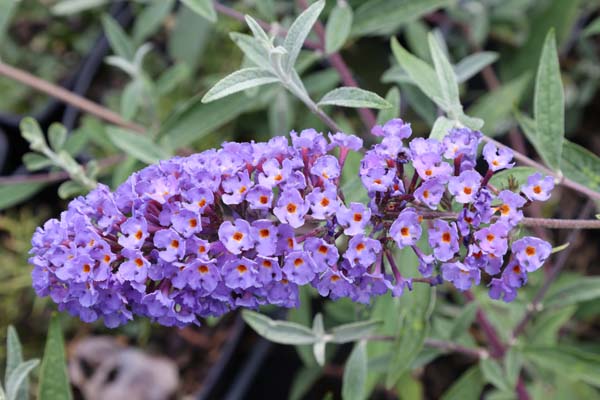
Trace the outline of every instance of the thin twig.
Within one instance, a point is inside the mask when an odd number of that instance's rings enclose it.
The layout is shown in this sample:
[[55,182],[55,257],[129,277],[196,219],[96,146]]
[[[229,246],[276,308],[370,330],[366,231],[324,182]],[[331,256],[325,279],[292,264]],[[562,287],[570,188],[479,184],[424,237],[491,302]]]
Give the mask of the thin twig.
[[108,122],[114,124],[138,133],[144,133],[146,129],[142,126],[124,119],[118,114],[105,107],[91,101],[70,91],[39,78],[27,72],[4,63],[0,61],[0,75],[1,75],[22,83],[34,89],[47,94],[68,104]]
[[[558,276],[563,267],[565,266],[573,250],[573,246],[569,246],[568,248],[558,254],[557,259],[547,275],[545,281],[540,289],[536,294],[530,305],[527,308],[526,314],[517,325],[512,334],[513,339],[519,336],[525,329],[528,323],[536,312],[540,310],[543,298],[549,289],[551,285]],[[594,203],[589,199],[579,215],[580,218],[585,218],[594,210]],[[569,234],[566,240],[567,243],[573,243],[576,239],[580,231],[581,227],[575,227]]]

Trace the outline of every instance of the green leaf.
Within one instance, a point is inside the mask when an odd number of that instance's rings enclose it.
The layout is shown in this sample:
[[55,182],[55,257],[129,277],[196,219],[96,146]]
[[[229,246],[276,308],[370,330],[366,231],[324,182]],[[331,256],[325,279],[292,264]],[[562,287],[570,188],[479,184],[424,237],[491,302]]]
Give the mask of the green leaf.
[[113,19],[110,15],[106,14],[102,16],[102,23],[104,30],[112,49],[116,55],[126,60],[131,61],[133,60],[135,53],[135,48],[133,43],[118,22]]
[[588,276],[584,277],[581,277],[563,286],[558,290],[551,292],[543,303],[545,308],[552,307],[564,307],[581,302],[592,300],[600,297],[600,277],[595,277]]
[[144,101],[143,95],[144,93],[144,89],[140,80],[134,79],[127,84],[122,92],[120,108],[122,116],[127,120],[132,120],[135,116],[140,105],[140,101]]
[[318,103],[318,105],[335,105],[344,107],[365,108],[372,108],[381,109],[390,108],[392,105],[378,95],[372,92],[354,87],[341,87],[333,90],[326,94]]
[[506,83],[495,90],[488,92],[477,100],[467,111],[468,114],[485,120],[486,134],[489,136],[494,136],[505,132],[510,128],[511,112],[517,105],[524,93],[529,83],[530,75],[528,73]]
[[418,58],[412,55],[399,44],[396,38],[392,38],[391,43],[391,47],[394,55],[397,61],[423,93],[442,108],[447,110],[447,104],[443,101],[442,90],[440,87],[436,72],[430,65]]
[[449,338],[453,340],[458,338],[466,333],[473,322],[476,316],[478,305],[477,301],[466,303],[460,313],[453,322],[452,327]]
[[597,387],[600,387],[600,356],[586,351],[564,346],[559,345],[555,346],[525,346],[523,350],[524,356],[529,360],[535,363],[539,368],[552,371],[559,375],[575,381],[581,380]]
[[7,400],[26,400],[28,397],[28,389],[27,378],[31,371],[38,366],[39,360],[35,359],[20,363],[14,368],[6,380],[6,394]]
[[132,34],[134,43],[140,44],[147,38],[156,32],[161,26],[172,9],[174,4],[174,0],[155,0],[145,7],[136,18]]
[[325,50],[326,54],[334,53],[342,48],[348,37],[352,26],[353,16],[352,10],[345,0],[339,0],[330,13],[326,26],[325,35]]
[[595,191],[600,192],[600,157],[583,147],[565,139],[563,144],[561,170],[564,176]]
[[331,341],[334,343],[345,343],[365,339],[379,327],[382,326],[382,321],[377,320],[375,321],[369,320],[371,321],[363,321],[346,324],[335,327],[331,331],[332,337]]
[[188,65],[184,63],[177,63],[164,71],[159,77],[156,83],[156,89],[159,95],[164,95],[169,93],[182,84],[189,78],[191,74],[190,69]]
[[456,126],[456,121],[447,118],[443,116],[439,116],[436,120],[433,126],[429,137],[436,139],[441,141],[449,132],[449,130]]
[[270,71],[272,68],[268,53],[266,49],[259,41],[259,40],[252,36],[235,32],[230,33],[230,37],[242,51],[247,58],[259,67],[265,70]]
[[517,187],[519,187],[526,183],[529,176],[538,171],[534,168],[530,167],[514,167],[514,168],[506,170],[501,171],[494,174],[490,180],[490,184],[496,188],[500,190],[509,188],[510,181],[513,181]]
[[40,369],[40,373],[38,389],[38,399],[51,399],[72,400],[72,395],[66,368],[66,361],[63,336],[58,315],[54,315],[51,319],[48,331],[42,364]]
[[72,198],[78,195],[86,193],[86,188],[82,186],[82,185],[75,181],[65,181],[59,186],[58,190],[58,194],[61,199],[67,199]]
[[12,206],[16,205],[29,198],[42,189],[46,185],[43,183],[16,183],[14,184],[6,184],[0,185],[0,210],[6,209]]
[[464,58],[453,67],[456,75],[457,81],[461,83],[465,82],[489,65],[495,62],[498,58],[498,52],[483,51],[468,56]]
[[[22,347],[17,333],[14,327],[10,325],[7,330],[6,359],[5,381],[7,384],[7,392],[10,392],[8,384],[10,375],[23,362]],[[25,381],[21,384],[22,388],[19,392],[19,398],[25,398],[28,392],[27,381]]]
[[398,88],[394,86],[387,93],[385,99],[391,106],[391,107],[380,110],[377,117],[377,124],[383,124],[386,122],[399,116],[400,112],[401,101],[400,92]]
[[189,67],[192,73],[202,60],[203,52],[210,40],[214,25],[187,7],[180,7],[176,15],[176,22],[174,27],[168,36],[167,48],[170,56],[174,59],[185,64]]
[[441,398],[441,400],[479,400],[485,383],[484,382],[482,373],[478,365],[475,365],[462,374],[460,378],[445,392]]
[[[174,112],[161,127],[161,137],[160,144],[174,149],[187,146],[202,139],[219,127],[233,120],[243,113],[256,107],[256,102],[249,101],[248,97],[243,95],[229,97],[213,102],[206,104],[202,103],[201,98],[197,97],[193,98]],[[271,101],[273,97],[262,93],[258,97],[263,101]]]
[[163,147],[156,144],[149,138],[146,136],[129,131],[118,127],[111,126],[107,128],[107,134],[112,143],[127,154],[132,156],[148,164],[151,164],[171,157],[171,153]]
[[283,344],[290,344],[294,345],[303,344],[313,344],[320,339],[313,331],[299,324],[283,321],[276,321],[264,315],[248,310],[243,310],[242,316],[246,323],[260,335],[273,342]]
[[51,11],[54,15],[60,15],[58,16],[74,14],[94,8],[98,7],[105,4],[111,0],[63,0],[52,6]]
[[28,152],[23,155],[22,160],[26,167],[30,171],[35,171],[46,168],[53,165],[52,161],[45,156],[38,153]]
[[383,0],[370,0],[362,4],[356,11],[351,33],[353,37],[387,32],[404,24],[417,20],[422,16],[442,7],[449,5],[453,1],[447,0],[399,0],[395,1]]
[[317,380],[321,377],[322,373],[322,369],[315,367],[302,367],[296,374],[292,383],[289,396],[289,400],[299,400],[304,399],[307,393]]
[[259,68],[244,68],[229,75],[219,81],[206,93],[202,99],[202,103],[207,103],[230,95],[237,92],[243,91],[247,89],[271,83],[279,82],[279,78],[272,73]]
[[283,46],[287,52],[287,56],[285,60],[284,69],[287,74],[290,74],[295,64],[303,44],[323,9],[325,4],[325,0],[319,0],[306,9],[303,13],[301,13],[291,26],[284,40]]
[[462,106],[459,97],[458,85],[453,68],[435,36],[431,32],[428,36],[428,41],[433,62],[443,103],[446,104],[446,110],[451,118],[456,119],[462,114]]
[[293,127],[295,111],[291,103],[288,93],[283,88],[277,92],[275,99],[269,107],[268,112],[269,127],[271,132],[271,136],[277,136],[289,132]]
[[564,135],[564,96],[556,47],[554,31],[550,30],[546,38],[539,64],[536,82],[534,100],[534,112],[536,127],[536,148],[547,165],[557,171],[561,169],[561,158]]
[[600,17],[596,17],[594,20],[587,25],[583,32],[583,37],[586,37],[594,35],[600,33]]
[[422,349],[429,330],[428,316],[426,314],[427,307],[414,305],[409,309],[402,309],[402,324],[395,342],[390,353],[392,358],[390,362],[388,373],[386,379],[386,387],[393,387],[399,378],[407,371]]
[[361,341],[356,344],[347,361],[344,370],[342,386],[342,398],[345,400],[363,400],[366,396],[365,386],[367,371],[367,360],[366,341]]
[[30,117],[26,117],[21,120],[20,125],[20,129],[22,137],[27,140],[30,144],[30,149],[37,151],[41,151],[47,147],[45,138],[43,133],[37,121]]
[[67,130],[62,124],[58,123],[52,123],[48,130],[48,140],[51,147],[55,152],[59,152],[63,147],[66,141],[67,137]]
[[16,7],[18,3],[18,0],[0,0],[0,43],[3,43],[5,34],[11,20],[16,10]]
[[518,349],[514,347],[510,347],[507,352],[504,359],[504,366],[506,373],[506,378],[510,388],[515,388],[519,377],[523,361],[522,355]]
[[0,382],[0,400],[6,400],[6,395],[2,387],[2,385]]
[[501,365],[496,360],[489,358],[484,358],[486,359],[481,359],[479,364],[484,377],[486,381],[492,384],[497,388],[504,391],[512,390],[507,380]]
[[260,41],[267,43],[271,42],[270,41],[269,37],[267,34],[256,20],[249,15],[245,15],[245,19],[248,26],[253,34],[254,37]]
[[193,11],[207,20],[213,23],[217,21],[217,14],[212,0],[181,0],[182,3]]
[[321,313],[317,313],[314,318],[313,323],[312,330],[317,337],[322,339],[316,341],[313,346],[313,354],[317,363],[321,366],[325,366],[325,361],[326,353],[325,355],[326,346],[325,333],[324,328],[323,317]]

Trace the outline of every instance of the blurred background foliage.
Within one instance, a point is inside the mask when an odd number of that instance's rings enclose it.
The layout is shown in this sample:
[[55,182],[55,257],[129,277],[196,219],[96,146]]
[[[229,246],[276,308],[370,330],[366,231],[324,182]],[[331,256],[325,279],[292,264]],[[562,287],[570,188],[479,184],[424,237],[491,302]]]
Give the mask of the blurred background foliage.
[[[143,131],[113,126],[88,114],[81,117],[61,148],[82,166],[94,160],[99,165],[97,179],[114,188],[142,166],[173,154],[184,155],[214,147],[226,140],[261,140],[310,127],[326,131],[325,125],[279,85],[269,85],[203,105],[201,96],[226,74],[251,64],[233,42],[231,32],[250,33],[240,16],[247,13],[271,24],[271,34],[288,27],[300,10],[296,2],[267,0],[221,1],[214,16],[202,9],[203,1],[154,0],[121,2],[102,0],[23,0],[19,2],[0,0],[0,60],[48,81],[63,85],[80,73],[80,65],[93,51],[97,35],[107,35],[111,49],[83,95],[109,108]],[[354,15],[350,33],[340,52],[361,88],[376,92],[396,105],[392,113],[379,118],[398,116],[412,123],[414,136],[428,136],[439,111],[396,63],[390,50],[390,36],[396,37],[411,53],[431,63],[426,33],[442,37],[446,52],[461,80],[461,98],[467,114],[485,120],[484,132],[514,146],[508,136],[523,136],[516,128],[515,109],[532,114],[534,81],[542,47],[549,28],[555,29],[565,95],[566,137],[599,155],[600,1],[593,0],[419,0],[418,4],[409,0],[348,0]],[[522,364],[529,378],[528,387],[533,398],[599,399],[600,373],[600,290],[596,279],[588,276],[598,274],[598,233],[584,232],[572,243],[566,270],[551,289],[548,297],[557,299],[548,309],[540,310],[514,347],[521,349],[529,345],[534,351],[504,358],[504,364],[473,363],[472,359],[427,348],[411,357],[411,364],[385,389],[381,384],[387,372],[382,358],[411,343],[368,343],[369,369],[367,388],[376,388],[373,398],[478,398],[485,387],[486,399],[510,399]],[[58,187],[60,168],[28,155],[20,162],[28,146],[13,128],[4,125],[0,137],[0,168],[5,179],[0,182],[0,343],[10,323],[20,332],[26,357],[41,356],[52,306],[47,299],[37,299],[31,289],[27,254],[33,229],[65,208],[66,202],[56,197],[70,198],[83,190],[79,184]],[[288,312],[288,320],[310,326],[316,312],[322,312],[327,327],[370,318],[383,318],[384,333],[393,334],[406,318],[402,311],[413,307],[430,308],[431,322],[427,338],[453,341],[469,348],[486,341],[474,324],[476,308],[444,286],[435,297],[429,291],[399,298],[383,297],[369,308],[346,301],[320,302],[312,291],[303,291],[302,308]],[[213,320],[199,331],[177,332],[139,320],[115,331],[65,318],[62,322],[69,338],[108,333],[149,351],[169,355],[168,349],[183,354],[189,347],[211,346],[194,335],[209,335],[210,326],[223,324]],[[317,398],[330,390],[339,397],[341,371],[349,347],[332,345],[327,347],[327,367],[318,367],[310,347],[298,346],[291,374],[282,379],[278,396]],[[482,307],[505,343],[545,278],[540,270],[511,305],[488,300],[484,287],[474,291],[477,306]],[[344,82],[324,51],[304,48],[296,66],[309,93],[316,99]],[[35,115],[49,101],[48,97],[6,77],[0,77],[0,112],[9,115]],[[583,205],[582,197],[560,189],[539,215],[574,219]],[[200,389],[202,377],[196,370],[205,359],[194,357],[177,361],[184,381],[178,393],[187,395]],[[344,130],[370,140],[359,114],[353,109],[325,108]],[[347,173],[344,188],[358,197],[356,178]],[[132,17],[122,26],[114,17],[115,4]],[[556,246],[567,241],[564,232],[544,232]],[[60,112],[39,121],[43,130],[61,118]],[[328,1],[320,21],[325,23],[337,1]],[[399,253],[404,268],[415,268],[415,260]],[[532,146],[521,141],[524,151],[534,155]],[[569,293],[568,301],[560,300],[561,289]],[[598,166],[592,165],[590,174],[600,176]],[[575,293],[588,285],[587,296]],[[223,331],[228,334],[232,322],[227,320]],[[5,348],[0,345],[0,361],[5,357]],[[36,179],[20,180],[30,172]],[[313,34],[308,39],[318,43],[320,38]],[[348,161],[356,169],[358,159]],[[438,299],[431,304],[428,295]]]

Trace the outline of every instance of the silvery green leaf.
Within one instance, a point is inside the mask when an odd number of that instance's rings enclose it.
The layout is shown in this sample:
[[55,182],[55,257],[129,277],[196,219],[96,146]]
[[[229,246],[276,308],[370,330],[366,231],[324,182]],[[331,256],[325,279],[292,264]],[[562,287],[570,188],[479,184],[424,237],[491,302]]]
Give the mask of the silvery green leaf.
[[213,40],[214,30],[214,25],[187,7],[181,6],[177,11],[175,17],[175,24],[169,33],[167,40],[167,47],[168,53],[175,61],[185,63],[190,69],[190,71],[195,71],[198,66],[203,59],[203,55],[208,43]]
[[447,118],[443,116],[439,116],[436,120],[433,126],[429,137],[436,139],[441,141],[449,132],[449,130],[456,126],[456,121]]
[[63,0],[52,6],[51,10],[54,15],[68,15],[78,13],[89,9],[98,7],[105,4],[111,0]]
[[107,135],[114,145],[126,153],[148,164],[152,164],[170,157],[171,153],[163,147],[156,144],[148,137],[140,134],[137,134],[121,128],[111,126],[107,128]]
[[392,105],[390,108],[383,109],[379,111],[377,118],[377,124],[383,124],[390,120],[398,117],[400,113],[401,101],[400,92],[398,88],[394,86],[390,89],[386,95],[385,100]]
[[465,126],[472,130],[479,130],[483,127],[484,123],[484,121],[483,120],[479,118],[471,117],[465,114],[464,114],[461,109],[459,116],[458,114],[458,121],[461,123]]
[[152,49],[152,44],[150,43],[144,43],[137,49],[134,55],[133,62],[133,64],[139,72],[142,70],[142,64],[145,57]]
[[133,63],[119,56],[107,56],[104,60],[107,64],[118,68],[129,75],[131,78],[135,78],[138,74],[139,71]]
[[47,148],[46,140],[43,134],[39,125],[36,120],[30,117],[22,118],[20,125],[20,129],[22,137],[26,139],[30,144],[30,148],[36,151],[40,151]]
[[333,90],[326,94],[318,103],[318,105],[335,105],[344,107],[365,108],[374,108],[379,109],[390,108],[391,104],[373,92],[354,87],[342,87]]
[[483,375],[486,380],[497,388],[501,390],[511,390],[510,386],[507,380],[502,367],[496,360],[489,358],[484,358],[486,359],[481,359],[479,364],[482,371]]
[[6,395],[2,387],[1,382],[0,384],[0,400],[6,400]]
[[466,303],[461,311],[454,320],[452,324],[452,328],[448,335],[451,340],[456,340],[462,335],[466,333],[473,322],[476,316],[478,306],[477,302],[469,302],[471,303]]
[[367,367],[368,359],[366,345],[366,341],[361,341],[356,344],[347,361],[344,370],[342,386],[342,398],[345,400],[363,400],[366,396],[366,385]]
[[121,96],[120,109],[122,116],[127,120],[131,120],[135,116],[140,105],[140,101],[143,101],[143,86],[139,79],[134,79],[126,85],[123,91]]
[[[22,351],[22,347],[17,333],[14,326],[10,325],[7,330],[6,349],[6,362],[5,377],[4,381],[7,383],[9,382],[9,378],[12,373],[23,361]],[[21,392],[27,393],[26,381]],[[7,384],[7,386],[7,392],[9,389]]]
[[48,131],[48,140],[50,145],[53,150],[57,152],[61,150],[66,142],[67,136],[67,131],[65,127],[61,124],[57,123],[50,124]]
[[51,319],[46,341],[42,363],[40,370],[37,399],[52,399],[71,400],[73,396],[71,392],[66,365],[66,360],[63,335],[59,319],[57,315],[53,315]]
[[218,82],[206,93],[202,99],[202,103],[207,103],[221,98],[237,92],[243,91],[250,88],[277,82],[280,80],[272,73],[259,68],[244,68],[246,69],[239,70],[225,77]]
[[285,321],[276,321],[264,315],[248,310],[243,310],[242,315],[245,322],[260,335],[273,342],[283,344],[301,345],[302,344],[313,344],[320,339],[313,331],[302,325]]
[[402,67],[398,65],[394,65],[384,72],[380,80],[384,83],[404,83],[415,84],[414,80],[408,74]]
[[267,34],[256,20],[249,15],[245,15],[245,19],[248,26],[253,34],[255,38],[266,43],[270,43],[270,40],[268,35]]
[[478,365],[475,365],[462,374],[443,395],[441,399],[444,400],[479,400],[482,391],[485,385],[481,371]]
[[320,368],[312,367],[302,367],[296,374],[292,383],[289,394],[289,400],[301,400],[306,398],[306,395],[323,373]]
[[454,71],[438,40],[433,34],[429,34],[428,39],[431,54],[434,65],[440,91],[443,101],[447,106],[445,110],[451,118],[457,118],[462,112],[462,106],[460,103],[458,85]]
[[291,104],[291,101],[288,93],[284,88],[280,88],[275,96],[275,100],[270,103],[268,110],[268,118],[270,131],[272,136],[278,136],[285,132],[289,132],[292,128],[294,119],[295,111]]
[[73,181],[64,181],[59,187],[57,191],[58,194],[61,199],[69,199],[86,192],[86,188],[77,182]]
[[326,342],[324,336],[325,334],[323,321],[323,317],[321,313],[317,313],[314,318],[313,323],[312,330],[319,339],[314,343],[313,348],[313,352],[315,359],[320,366],[323,366],[325,363],[325,358]]
[[489,65],[495,62],[498,58],[498,53],[489,51],[484,51],[470,55],[464,58],[453,67],[459,84],[465,82]]
[[552,29],[546,37],[539,64],[536,81],[534,99],[534,115],[536,123],[537,150],[548,166],[555,170],[561,170],[561,157],[564,138],[564,96],[554,32]]
[[175,2],[174,0],[157,0],[159,1],[154,1],[146,6],[139,14],[136,18],[133,28],[132,35],[133,39],[136,44],[142,43],[147,38],[157,31],[163,23],[172,9]]
[[272,68],[266,48],[254,37],[249,35],[233,32],[229,34],[231,38],[242,51],[246,57],[259,67],[268,71],[272,70]]
[[27,392],[22,392],[21,389],[27,387],[27,378],[31,371],[38,366],[39,360],[35,359],[27,361],[21,363],[14,368],[9,375],[6,381],[6,396],[7,400],[26,400],[28,396]]
[[561,170],[564,176],[589,188],[600,193],[600,157],[583,147],[565,139],[563,144]]
[[356,10],[353,27],[351,32],[353,36],[359,36],[389,31],[390,28],[395,28],[409,22],[414,21],[422,16],[451,3],[451,0],[399,0],[395,1],[385,0],[372,0],[363,2],[361,6]]
[[135,52],[135,48],[131,40],[120,25],[110,15],[104,14],[102,17],[102,23],[104,30],[112,49],[117,56],[129,61],[133,60]]
[[18,204],[29,198],[42,189],[46,185],[43,183],[28,183],[20,183],[0,185],[0,210],[3,210]]
[[291,26],[283,42],[283,47],[288,51],[288,56],[285,61],[284,70],[287,74],[290,74],[296,62],[297,58],[306,38],[314,25],[323,9],[325,4],[325,0],[319,0],[313,4],[298,16]]
[[159,95],[163,95],[167,94],[173,90],[184,82],[190,77],[191,73],[190,69],[187,64],[183,63],[177,63],[166,70],[162,73],[156,82],[156,89]]
[[30,171],[35,171],[43,169],[53,165],[52,161],[45,156],[38,153],[28,152],[23,155],[22,160],[26,167]]
[[444,110],[448,109],[449,105],[444,100],[436,72],[430,65],[418,58],[412,55],[399,44],[396,38],[392,38],[391,43],[391,48],[396,59],[399,64],[423,93]]
[[565,307],[582,302],[600,298],[600,277],[595,277],[587,276],[585,277],[581,277],[559,288],[558,290],[554,290],[549,293],[544,302],[544,307]]
[[335,52],[342,48],[348,37],[352,26],[353,14],[352,10],[345,0],[338,0],[335,7],[331,11],[326,25],[325,36],[325,53],[330,54]]
[[217,21],[217,14],[212,0],[180,0],[183,4],[204,18],[213,23]]
[[332,337],[331,342],[336,343],[345,343],[365,339],[379,327],[382,325],[382,321],[378,320],[373,321],[369,320],[370,321],[362,321],[341,325],[336,327],[331,330]]
[[496,188],[500,190],[509,188],[509,181],[513,181],[519,187],[526,183],[529,176],[538,171],[534,168],[528,167],[522,167],[520,166],[509,169],[500,171],[494,174],[490,180],[490,184]]

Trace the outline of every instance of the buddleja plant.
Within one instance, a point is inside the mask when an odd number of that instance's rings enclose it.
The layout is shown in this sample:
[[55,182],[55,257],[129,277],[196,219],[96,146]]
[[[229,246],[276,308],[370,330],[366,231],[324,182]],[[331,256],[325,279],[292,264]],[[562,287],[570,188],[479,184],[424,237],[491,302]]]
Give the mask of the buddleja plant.
[[[380,381],[391,387],[410,379],[409,372],[444,352],[457,351],[479,360],[448,393],[447,398],[461,398],[463,391],[478,397],[486,381],[494,385],[497,396],[528,398],[522,367],[543,364],[551,357],[598,370],[598,361],[577,351],[550,349],[517,341],[548,288],[532,303],[531,310],[520,309],[516,329],[500,334],[489,320],[494,316],[479,309],[479,303],[499,307],[518,298],[518,292],[555,251],[562,250],[524,230],[529,226],[596,227],[598,221],[572,222],[525,218],[522,211],[533,203],[547,201],[556,183],[564,184],[598,199],[598,193],[581,185],[581,169],[563,153],[586,153],[564,139],[563,93],[552,31],[546,39],[536,81],[534,119],[518,114],[521,125],[547,166],[541,165],[484,135],[483,120],[466,115],[459,97],[459,82],[472,74],[464,65],[486,66],[493,58],[481,55],[460,67],[450,64],[439,36],[428,34],[428,47],[433,66],[413,55],[392,38],[391,47],[402,76],[416,86],[441,110],[428,138],[412,138],[411,124],[388,112],[400,100],[393,92],[386,98],[350,85],[332,90],[317,102],[311,98],[296,68],[300,52],[326,3],[319,0],[300,14],[280,40],[276,30],[271,37],[252,16],[245,19],[253,35],[231,34],[251,65],[218,81],[201,100],[206,103],[268,84],[279,84],[303,103],[329,127],[328,133],[307,129],[277,137],[265,142],[225,142],[220,148],[160,161],[133,174],[114,191],[99,183],[88,195],[74,199],[60,217],[49,221],[36,231],[32,243],[33,286],[39,296],[50,296],[59,307],[89,323],[101,319],[109,328],[124,324],[141,315],[164,325],[182,327],[241,308],[248,325],[273,342],[302,346],[299,353],[308,366],[328,362],[327,345],[357,341],[344,371],[343,398],[364,399]],[[345,133],[325,111],[326,106],[381,109],[379,123],[370,126],[370,137]],[[343,324],[326,329],[323,314],[317,313],[310,328],[310,296],[314,294],[354,306],[363,303],[364,320],[344,314]],[[349,36],[353,13],[342,0],[332,12],[326,30],[321,32],[326,53],[334,53]],[[469,303],[442,326],[432,326],[437,286],[446,283],[460,292]],[[289,321],[277,321],[253,311],[266,304],[293,309]],[[465,331],[476,319],[489,341],[489,349],[480,348]],[[61,166],[57,157],[37,138],[31,147]],[[547,300],[551,304],[574,302],[571,288]],[[570,377],[597,384],[597,377],[580,367]],[[67,172],[87,186],[89,177],[72,162]],[[342,185],[344,176],[352,176],[352,191]],[[491,301],[474,295],[486,290]],[[535,169],[514,166],[517,159]]]

